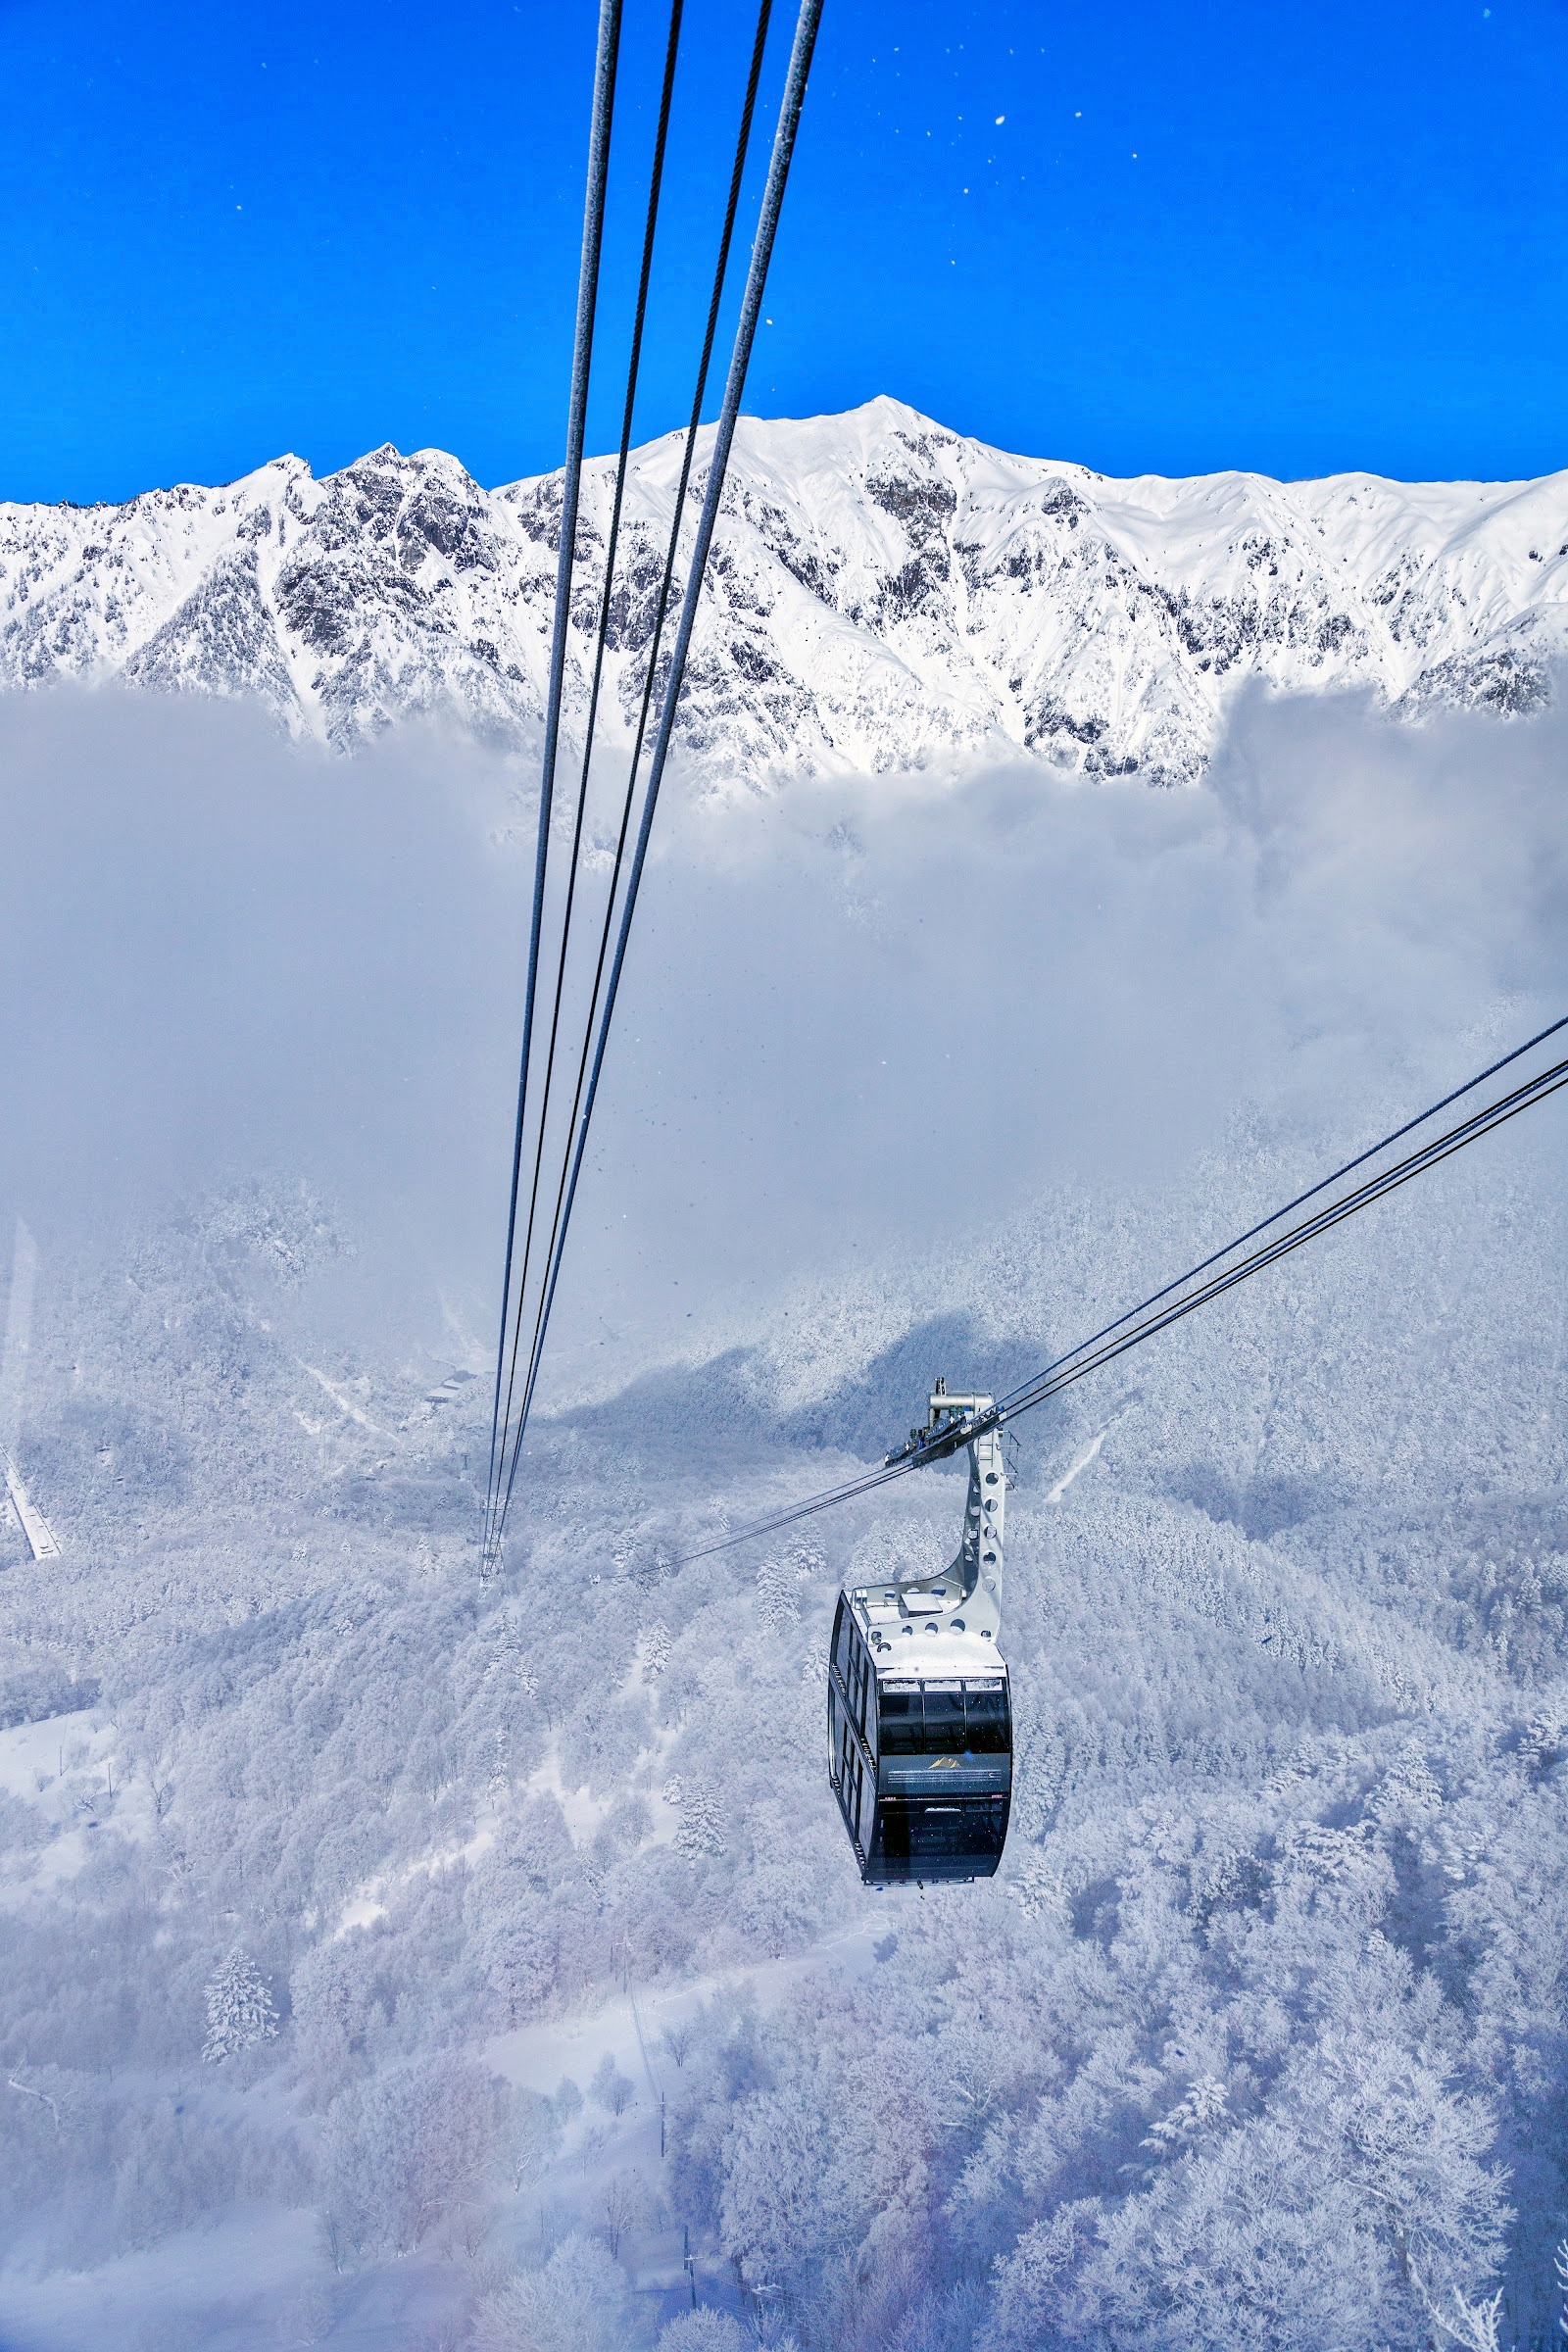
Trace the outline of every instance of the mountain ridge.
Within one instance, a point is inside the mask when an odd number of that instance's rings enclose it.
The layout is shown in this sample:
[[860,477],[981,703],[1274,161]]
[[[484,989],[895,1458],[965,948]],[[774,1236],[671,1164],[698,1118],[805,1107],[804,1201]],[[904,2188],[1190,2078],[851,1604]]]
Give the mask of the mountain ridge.
[[[964,438],[885,396],[837,417],[741,422],[676,733],[685,760],[709,777],[911,769],[1017,756],[1082,775],[1185,784],[1200,776],[1234,688],[1250,676],[1297,691],[1361,687],[1401,716],[1447,705],[1520,713],[1544,706],[1568,638],[1568,470],[1523,483],[1402,484],[1359,472],[1290,484],[1248,473],[1118,479],[1070,463],[1018,457]],[[389,443],[319,480],[298,457],[277,458],[228,485],[152,490],[117,507],[0,507],[0,687],[112,677],[162,691],[257,695],[291,731],[352,751],[406,715],[439,711],[504,741],[528,742],[542,711],[562,500],[559,472],[485,490],[446,452],[398,453]],[[678,468],[678,434],[634,452],[610,630],[605,740],[630,743]],[[567,729],[584,714],[614,460],[585,466],[566,694]],[[701,441],[689,529],[711,444]]]

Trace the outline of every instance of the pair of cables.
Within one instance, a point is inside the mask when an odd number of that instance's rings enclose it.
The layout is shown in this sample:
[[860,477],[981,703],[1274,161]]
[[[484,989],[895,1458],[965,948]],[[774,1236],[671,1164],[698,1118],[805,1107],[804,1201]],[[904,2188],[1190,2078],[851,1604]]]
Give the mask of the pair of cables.
[[919,1432],[880,1468],[684,1554],[677,1566],[774,1533],[874,1491],[917,1468],[945,1459],[972,1439],[1028,1412],[1149,1340],[1568,1086],[1568,1054],[1552,1058],[1454,1123],[1390,1159],[1388,1155],[1445,1112],[1534,1052],[1568,1029],[1565,1015],[1492,1064],[1054,1361],[981,1413]]
[[[486,1573],[499,1559],[605,1062],[659,797],[676,721],[681,690],[820,21],[822,0],[802,0],[692,551],[668,662],[661,667],[704,403],[730,260],[771,16],[771,0],[760,0],[663,567],[647,649],[640,706],[567,1105],[569,967],[595,739],[612,613],[633,421],[681,35],[683,0],[672,0],[600,600],[580,773],[547,1019],[540,971],[551,880],[552,820],[562,731],[589,390],[594,343],[621,25],[621,0],[601,0],[552,642],[541,762],[541,791],[482,1548]],[[534,1041],[544,1036],[541,1070]]]

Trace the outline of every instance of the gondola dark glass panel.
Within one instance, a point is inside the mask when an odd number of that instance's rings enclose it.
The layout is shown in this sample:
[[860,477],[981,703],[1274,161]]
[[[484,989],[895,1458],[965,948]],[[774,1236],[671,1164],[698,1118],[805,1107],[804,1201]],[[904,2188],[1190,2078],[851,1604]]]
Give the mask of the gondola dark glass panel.
[[969,1752],[977,1754],[1001,1754],[1010,1752],[1010,1728],[1007,1690],[1004,1683],[977,1685],[972,1682],[966,1687],[965,1707],[965,1745]]
[[918,1755],[925,1751],[920,1689],[917,1683],[901,1689],[884,1688],[880,1695],[881,1753],[884,1757],[894,1755]]
[[927,1681],[923,1687],[925,1739],[924,1747],[927,1754],[961,1753],[964,1748],[964,1695],[961,1682],[936,1683]]
[[883,1757],[947,1754],[1000,1755],[1010,1752],[1010,1727],[1006,1684],[1000,1679],[950,1683],[884,1682],[879,1694],[880,1753]]
[[871,1882],[964,1880],[995,1875],[1004,1844],[1010,1799],[1004,1795],[937,1802],[881,1798],[877,1810],[877,1828],[864,1875]]

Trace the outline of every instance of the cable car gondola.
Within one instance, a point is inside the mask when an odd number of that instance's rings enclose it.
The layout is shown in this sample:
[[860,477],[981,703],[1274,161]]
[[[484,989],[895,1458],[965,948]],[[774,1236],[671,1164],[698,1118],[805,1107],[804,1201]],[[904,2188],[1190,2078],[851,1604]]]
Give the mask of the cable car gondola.
[[1010,1812],[1012,1737],[1009,1675],[999,1650],[1005,1471],[991,1396],[951,1396],[940,1380],[929,1399],[929,1419],[899,1455],[937,1461],[963,1447],[969,1454],[969,1490],[960,1548],[950,1568],[920,1580],[842,1589],[835,1616],[829,1674],[829,1775],[865,1885],[960,1882],[994,1875],[1002,1857]]

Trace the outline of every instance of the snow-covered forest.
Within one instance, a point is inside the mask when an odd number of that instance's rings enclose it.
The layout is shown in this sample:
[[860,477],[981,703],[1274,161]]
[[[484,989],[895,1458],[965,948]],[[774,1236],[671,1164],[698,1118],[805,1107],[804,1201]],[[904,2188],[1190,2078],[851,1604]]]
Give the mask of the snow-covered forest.
[[1019,1713],[1012,1830],[997,1880],[940,1891],[861,1889],[825,1777],[825,1644],[839,1580],[952,1552],[963,1464],[914,1477],[785,1539],[678,1565],[692,1544],[876,1460],[921,1409],[929,1379],[1002,1389],[1567,1005],[1560,720],[1455,718],[1397,732],[1356,706],[1244,704],[1201,789],[884,779],[673,805],[558,1346],[499,1577],[478,1574],[527,810],[519,767],[418,736],[334,768],[229,715],[51,696],[5,713],[13,804],[0,1205],[36,1235],[39,1267],[16,1460],[62,1554],[0,1530],[1,2336],[19,2352],[302,2344],[516,2352],[733,2352],[753,2338],[808,2352],[1344,2352],[1557,2342],[1568,2165],[1568,1205],[1562,1110],[1540,1109],[1020,1426],[1004,1635]]

